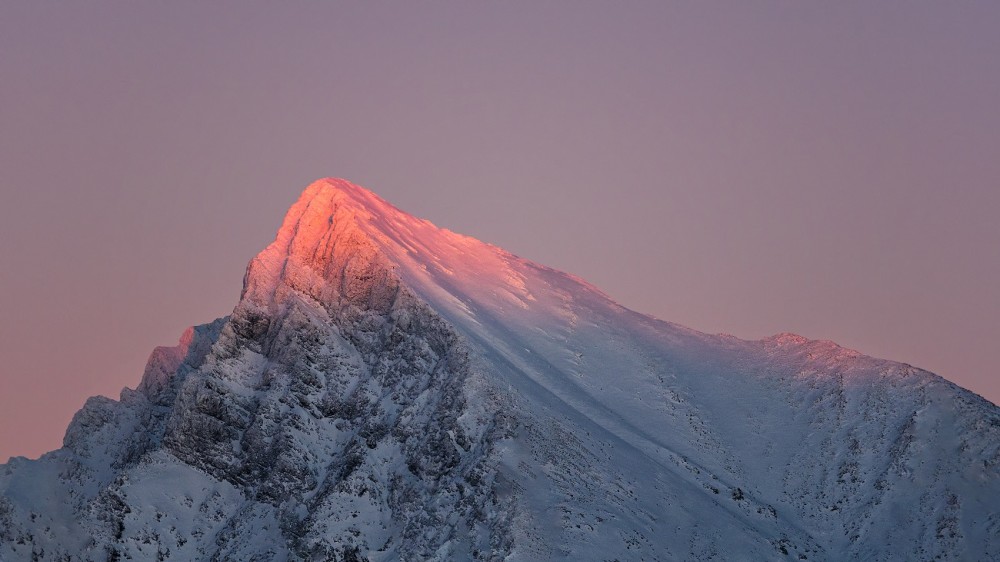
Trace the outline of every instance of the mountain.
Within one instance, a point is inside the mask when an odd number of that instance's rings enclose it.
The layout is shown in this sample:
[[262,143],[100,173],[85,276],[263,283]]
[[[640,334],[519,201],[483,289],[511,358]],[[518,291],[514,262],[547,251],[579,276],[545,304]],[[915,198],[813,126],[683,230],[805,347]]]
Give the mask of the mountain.
[[34,461],[16,457],[0,468],[0,560],[333,560],[1000,560],[1000,408],[929,372],[787,333],[756,341],[705,334],[628,310],[583,281],[403,213],[367,190],[340,179],[312,183],[290,209],[274,241],[249,263],[240,300],[230,316],[187,330],[176,347],[154,349],[138,387],[122,391],[120,400],[92,397],[74,417],[61,448]]

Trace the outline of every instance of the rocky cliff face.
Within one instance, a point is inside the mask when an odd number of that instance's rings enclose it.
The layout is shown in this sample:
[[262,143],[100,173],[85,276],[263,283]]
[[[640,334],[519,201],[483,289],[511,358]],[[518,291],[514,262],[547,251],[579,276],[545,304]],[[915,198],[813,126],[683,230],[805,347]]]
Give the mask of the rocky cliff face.
[[706,335],[627,311],[584,282],[410,217],[363,189],[341,180],[323,180],[310,186],[290,210],[275,240],[249,265],[240,302],[230,316],[186,331],[177,347],[156,349],[136,390],[124,389],[120,400],[90,398],[68,428],[63,448],[34,461],[15,459],[0,468],[0,560],[742,560],[785,559],[837,560],[1000,559],[1000,412],[997,407],[927,372],[786,334],[758,342]]

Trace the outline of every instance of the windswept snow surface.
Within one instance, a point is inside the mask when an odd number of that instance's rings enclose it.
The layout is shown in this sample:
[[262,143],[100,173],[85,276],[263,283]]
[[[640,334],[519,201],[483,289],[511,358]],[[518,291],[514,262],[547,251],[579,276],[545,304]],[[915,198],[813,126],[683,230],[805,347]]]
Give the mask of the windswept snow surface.
[[230,316],[187,331],[177,347],[156,349],[136,390],[124,389],[120,402],[95,397],[76,415],[62,448],[34,461],[15,459],[0,468],[0,560],[1000,560],[1000,408],[926,371],[786,333],[755,342],[701,333],[624,309],[592,285],[403,213],[372,193],[341,179],[314,182],[291,208],[275,240],[249,264],[240,301]]

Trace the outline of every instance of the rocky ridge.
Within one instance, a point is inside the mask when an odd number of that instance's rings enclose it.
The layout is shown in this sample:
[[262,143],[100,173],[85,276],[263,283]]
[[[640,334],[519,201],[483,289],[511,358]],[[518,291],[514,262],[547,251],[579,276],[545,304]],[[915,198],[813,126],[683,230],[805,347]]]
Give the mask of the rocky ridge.
[[996,406],[928,372],[787,334],[755,342],[708,335],[629,311],[583,281],[402,213],[370,192],[343,180],[322,180],[311,185],[290,210],[275,240],[249,264],[240,301],[230,316],[185,331],[179,346],[154,350],[138,388],[123,390],[120,400],[90,398],[67,430],[63,448],[34,461],[15,459],[0,468],[0,560],[848,560],[1000,559],[1000,412]]

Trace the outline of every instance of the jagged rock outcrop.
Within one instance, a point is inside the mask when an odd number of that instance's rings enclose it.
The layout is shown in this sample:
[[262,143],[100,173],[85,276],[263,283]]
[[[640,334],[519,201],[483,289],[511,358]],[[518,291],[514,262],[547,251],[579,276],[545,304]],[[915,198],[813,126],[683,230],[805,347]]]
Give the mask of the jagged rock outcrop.
[[1000,557],[1000,410],[996,406],[928,372],[787,334],[755,342],[703,334],[628,311],[582,281],[407,215],[362,188],[341,180],[322,180],[309,187],[289,212],[275,240],[250,263],[239,303],[230,316],[187,330],[177,347],[156,349],[136,390],[124,389],[120,399],[90,398],[67,430],[63,448],[34,461],[15,459],[0,468],[0,560],[784,560],[988,560]]

